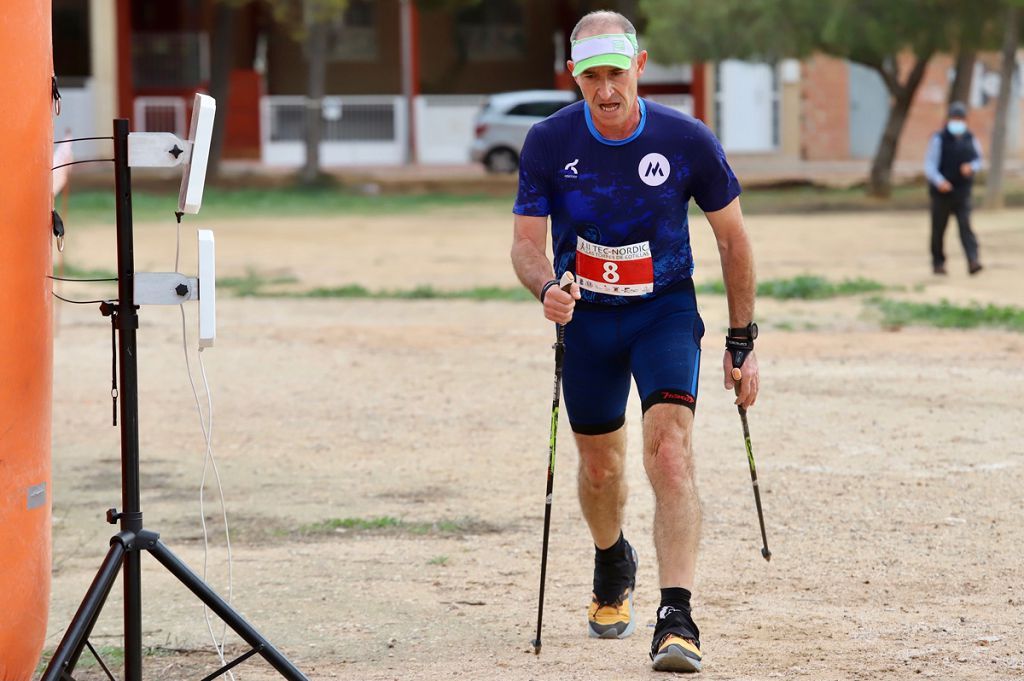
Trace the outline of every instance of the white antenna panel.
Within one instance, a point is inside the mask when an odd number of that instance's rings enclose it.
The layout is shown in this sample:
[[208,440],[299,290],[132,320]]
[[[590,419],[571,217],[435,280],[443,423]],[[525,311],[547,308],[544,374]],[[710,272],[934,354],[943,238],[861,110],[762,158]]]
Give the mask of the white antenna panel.
[[178,211],[187,214],[197,214],[201,206],[216,108],[215,100],[210,96],[196,93],[194,100],[188,141],[191,145],[191,156],[185,167],[179,194]]
[[214,235],[212,230],[197,230],[198,244],[199,313],[199,348],[213,347],[216,336],[216,287],[215,250]]

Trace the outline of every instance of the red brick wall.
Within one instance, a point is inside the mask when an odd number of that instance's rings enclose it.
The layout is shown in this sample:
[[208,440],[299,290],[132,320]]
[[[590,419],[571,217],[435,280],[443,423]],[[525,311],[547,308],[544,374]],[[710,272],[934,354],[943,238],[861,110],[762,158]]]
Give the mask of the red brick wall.
[[846,63],[842,60],[822,55],[816,55],[803,62],[801,84],[801,158],[808,160],[842,160],[849,158],[849,110],[848,71]]
[[[803,62],[801,90],[801,157],[807,160],[849,160],[849,94],[848,67],[846,61],[816,54]],[[931,136],[945,124],[953,58],[948,55],[938,55],[930,60],[901,135],[897,156],[898,161],[922,162]],[[982,107],[971,109],[968,118],[969,127],[978,138],[984,153],[988,157],[996,104],[994,96]],[[978,56],[989,71],[999,71],[999,54],[990,53]],[[901,77],[905,78],[912,65],[911,56],[905,55],[900,61]],[[1021,157],[1017,147],[1009,149],[1008,158]],[[1010,120],[1010,127],[1022,122]]]

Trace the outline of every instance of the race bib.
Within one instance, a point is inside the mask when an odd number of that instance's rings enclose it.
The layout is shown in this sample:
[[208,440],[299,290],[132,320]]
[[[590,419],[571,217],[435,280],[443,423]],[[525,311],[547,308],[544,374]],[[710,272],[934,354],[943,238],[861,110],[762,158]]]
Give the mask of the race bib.
[[609,295],[626,296],[638,296],[653,292],[654,282],[653,261],[649,241],[623,246],[605,246],[592,243],[578,236],[576,259],[576,274],[578,283],[581,288],[590,291]]

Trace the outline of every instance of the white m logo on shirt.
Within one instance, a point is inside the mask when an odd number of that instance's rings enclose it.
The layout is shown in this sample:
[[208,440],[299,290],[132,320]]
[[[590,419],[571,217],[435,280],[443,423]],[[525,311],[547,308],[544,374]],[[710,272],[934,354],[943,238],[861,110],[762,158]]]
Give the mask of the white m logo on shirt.
[[670,165],[666,157],[661,154],[652,152],[644,156],[641,160],[638,167],[638,173],[642,181],[649,186],[659,186],[666,181],[671,171]]

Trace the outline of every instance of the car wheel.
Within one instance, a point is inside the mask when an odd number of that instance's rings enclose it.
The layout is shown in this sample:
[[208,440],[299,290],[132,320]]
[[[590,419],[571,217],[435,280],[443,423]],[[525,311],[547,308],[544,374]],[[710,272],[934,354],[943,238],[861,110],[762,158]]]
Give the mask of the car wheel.
[[507,148],[499,148],[488,153],[484,160],[485,165],[488,171],[492,173],[512,173],[517,171],[519,163],[518,155],[512,150]]

